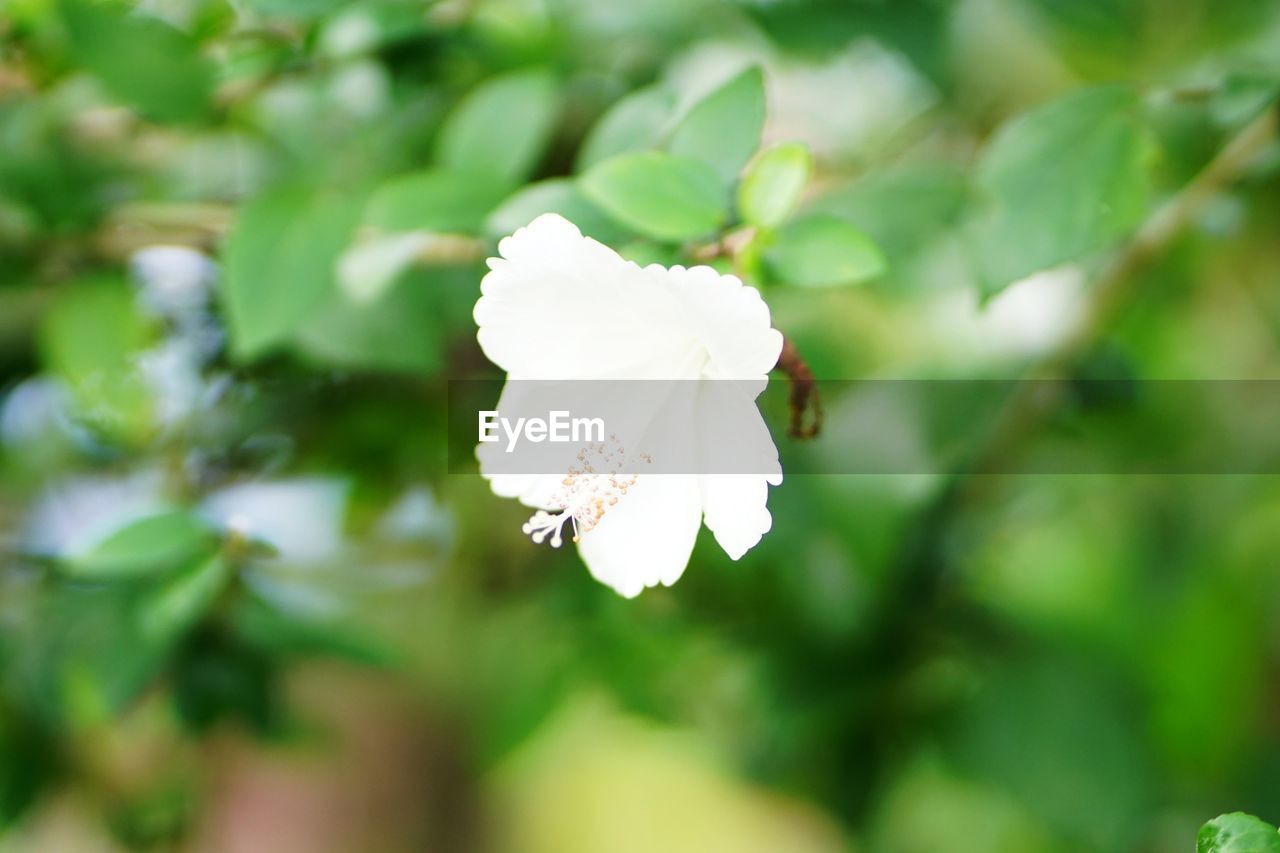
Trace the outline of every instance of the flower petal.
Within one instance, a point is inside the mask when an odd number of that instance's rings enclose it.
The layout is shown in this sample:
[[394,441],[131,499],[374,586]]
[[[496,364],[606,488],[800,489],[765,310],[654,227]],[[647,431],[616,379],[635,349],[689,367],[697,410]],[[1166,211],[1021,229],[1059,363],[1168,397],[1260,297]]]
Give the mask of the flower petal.
[[771,529],[772,519],[766,507],[769,486],[782,483],[782,473],[775,444],[767,426],[755,403],[755,396],[764,389],[765,380],[704,383],[697,410],[698,445],[707,470],[699,479],[704,521],[726,553],[734,560],[739,559]]
[[583,236],[574,225],[556,214],[545,214],[499,243],[501,257],[489,260],[490,270],[481,283],[482,296],[474,308],[479,344],[489,359],[516,379],[586,379],[620,375],[638,378],[682,378],[676,371],[698,347],[679,320],[683,307],[665,288],[655,286],[642,270],[599,242]]
[[636,596],[644,589],[658,584],[671,585],[681,576],[688,563],[701,522],[702,510],[697,476],[687,475],[649,475],[639,477],[626,496],[607,512],[595,528],[583,534],[578,545],[580,554],[593,577],[628,598]]
[[709,266],[663,268],[656,264],[644,269],[644,273],[682,303],[681,321],[691,335],[705,348],[710,360],[702,375],[710,377],[742,379],[764,376],[776,365],[782,346],[782,335],[772,327],[769,309],[756,289],[745,285],[735,276],[721,274]]
[[[622,435],[611,438],[642,456],[651,448],[656,459],[690,473],[642,475],[577,544],[592,576],[630,598],[649,586],[674,583],[686,568],[703,516],[724,550],[737,560],[772,526],[766,505],[768,486],[782,482],[776,448],[754,402],[781,354],[782,340],[758,291],[709,267],[639,268],[558,216],[548,213],[502,241],[482,284],[482,295],[474,310],[480,344],[488,358],[509,374],[500,409],[518,409],[542,392],[512,387],[517,380],[723,379],[727,395],[711,394],[695,383],[674,383],[655,401],[624,382],[586,407],[618,415]],[[476,453],[495,492],[552,512],[568,506],[578,519],[584,505],[551,493],[558,482],[571,487],[565,477],[525,476],[493,447],[480,447]],[[557,466],[525,465],[528,470],[548,470]]]
[[704,521],[726,553],[734,560],[738,560],[772,528],[772,518],[767,508],[768,486],[780,484],[781,476],[730,475],[703,475],[699,479]]
[[593,440],[607,443],[611,452],[621,452],[630,447],[629,466],[618,474],[643,474],[640,454],[659,447],[666,454],[667,472],[694,473],[696,433],[688,434],[694,413],[695,394],[702,382],[625,381],[509,380],[504,384],[494,416],[495,427],[489,439],[478,443],[475,452],[481,475],[490,481],[496,495],[518,498],[525,505],[550,511],[561,508],[554,498],[571,468],[583,466],[580,455],[590,440],[559,442],[531,442],[519,435],[512,444],[506,430],[531,418],[546,418],[550,412],[581,413],[600,420],[609,433]]

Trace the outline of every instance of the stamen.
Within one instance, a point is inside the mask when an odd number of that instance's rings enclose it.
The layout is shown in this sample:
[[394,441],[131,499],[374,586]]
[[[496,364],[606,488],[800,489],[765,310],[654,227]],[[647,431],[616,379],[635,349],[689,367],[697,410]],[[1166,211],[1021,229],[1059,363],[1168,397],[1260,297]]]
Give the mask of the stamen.
[[577,455],[578,465],[570,467],[550,502],[553,511],[538,509],[521,528],[538,545],[550,538],[550,546],[559,548],[563,541],[563,528],[568,521],[573,527],[572,539],[575,543],[599,524],[608,508],[616,505],[638,478],[637,474],[628,472],[640,464],[651,464],[652,460],[648,454],[638,454],[635,460],[629,460],[614,434],[605,442],[588,443]]

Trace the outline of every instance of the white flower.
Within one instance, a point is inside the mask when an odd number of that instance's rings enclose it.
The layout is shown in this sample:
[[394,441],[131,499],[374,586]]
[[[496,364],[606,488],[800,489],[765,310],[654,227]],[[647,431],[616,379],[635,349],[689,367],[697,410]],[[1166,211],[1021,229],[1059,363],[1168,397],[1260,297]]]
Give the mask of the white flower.
[[0,444],[17,451],[24,447],[32,447],[46,441],[69,438],[79,445],[92,446],[92,438],[82,426],[75,422],[73,398],[63,382],[51,377],[38,376],[24,380],[12,388],[7,395],[0,399]]
[[138,250],[130,258],[131,271],[141,286],[141,298],[144,305],[158,314],[175,319],[202,311],[208,302],[216,275],[216,266],[207,256],[195,250],[182,246],[157,245]]
[[325,477],[300,477],[287,480],[239,483],[222,488],[206,497],[199,509],[200,515],[213,526],[266,542],[274,548],[283,560],[299,563],[320,563],[339,555],[344,547],[343,522],[346,513],[350,488],[346,481]]
[[[756,290],[709,267],[640,267],[583,234],[564,218],[548,213],[499,243],[500,258],[491,259],[474,312],[480,345],[489,359],[508,373],[507,398],[517,380],[745,380],[733,386],[749,389],[749,419],[734,421],[763,464],[751,468],[752,473],[636,473],[624,464],[621,477],[608,477],[605,456],[623,449],[602,444],[587,448],[587,462],[596,461],[595,475],[578,470],[555,476],[521,476],[497,471],[480,452],[481,471],[497,494],[515,498],[538,510],[524,528],[536,540],[559,544],[564,527],[571,524],[580,554],[593,576],[628,598],[657,583],[672,584],[683,574],[703,520],[732,559],[739,559],[772,525],[766,505],[768,486],[782,482],[776,450],[754,402],[781,353],[782,335],[771,327],[769,310]],[[703,431],[688,443],[704,448],[718,437],[705,432],[723,413],[707,411],[706,394],[694,393],[687,402],[692,408],[688,430]],[[633,393],[620,384],[619,398]]]
[[1079,265],[1066,265],[1038,272],[1012,283],[985,304],[980,303],[973,288],[948,289],[934,301],[926,315],[927,324],[938,331],[936,337],[946,348],[948,356],[970,356],[979,359],[1036,356],[1050,351],[1063,342],[1084,314],[1086,293],[1084,271]]
[[162,473],[158,470],[149,469],[122,476],[82,476],[56,482],[46,487],[35,503],[27,520],[22,541],[23,551],[46,556],[66,556],[86,553],[132,522],[170,508],[162,493]]

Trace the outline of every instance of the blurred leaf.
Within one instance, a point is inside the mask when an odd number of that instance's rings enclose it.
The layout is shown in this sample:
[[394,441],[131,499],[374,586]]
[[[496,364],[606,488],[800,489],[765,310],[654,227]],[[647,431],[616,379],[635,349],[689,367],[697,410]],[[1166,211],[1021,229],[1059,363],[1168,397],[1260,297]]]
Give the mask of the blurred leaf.
[[1080,73],[1092,79],[1149,79],[1169,70],[1188,67],[1200,57],[1221,46],[1217,60],[1229,51],[1233,42],[1257,32],[1274,19],[1275,4],[1269,0],[1191,0],[1176,4],[1132,2],[1128,0],[1075,0],[1069,4],[1045,0],[1018,0],[1018,5],[1028,6],[1052,41],[1058,55]]
[[69,559],[63,568],[67,574],[84,579],[107,579],[150,574],[180,567],[216,546],[216,538],[205,524],[188,512],[176,510],[140,519],[114,532],[88,552]]
[[119,181],[121,168],[109,151],[94,147],[87,149],[73,137],[48,103],[35,99],[9,99],[0,110],[0,180],[0,248],[10,239],[34,226],[40,229],[78,230],[93,227],[110,201],[106,187]]
[[269,15],[277,15],[302,19],[314,18],[338,10],[345,4],[348,0],[245,0],[245,4],[256,11]]
[[1275,827],[1251,815],[1237,812],[1222,815],[1207,822],[1199,831],[1196,846],[1196,853],[1280,853],[1280,834]]
[[170,845],[192,829],[197,804],[196,799],[195,782],[167,778],[157,784],[146,786],[142,791],[133,791],[113,803],[106,820],[112,836],[128,850],[163,849],[166,844]]
[[537,164],[551,135],[559,108],[559,96],[555,80],[547,71],[534,70],[517,72],[489,80],[468,95],[447,118],[437,141],[437,156],[441,165],[459,172],[478,174],[509,186],[524,180]]
[[62,291],[43,318],[40,333],[41,348],[46,365],[66,381],[81,412],[91,423],[114,437],[137,440],[145,436],[151,424],[151,395],[135,367],[136,356],[143,351],[150,337],[146,322],[136,307],[133,293],[122,281],[100,280],[78,283]]
[[1080,70],[1097,77],[1108,75],[1117,76],[1132,71],[1143,59],[1144,14],[1141,4],[1108,0],[1081,0],[1068,4],[1055,3],[1050,0],[1018,0],[1018,5],[1024,5],[1040,18],[1046,32],[1060,48],[1062,55]]
[[941,163],[871,172],[851,183],[826,192],[809,207],[814,211],[833,214],[847,220],[868,234],[884,251],[895,268],[928,247],[945,229],[957,223],[962,215],[968,192],[966,176],[956,167]]
[[364,223],[386,231],[428,230],[446,232],[478,233],[485,217],[505,194],[505,187],[488,179],[483,173],[462,173],[438,169],[429,169],[409,175],[395,177],[375,189],[365,209]]
[[1189,774],[1212,774],[1237,763],[1250,750],[1246,733],[1253,730],[1270,703],[1261,688],[1267,664],[1264,651],[1255,640],[1263,628],[1252,607],[1241,601],[1244,591],[1226,583],[1223,574],[1207,571],[1189,582],[1179,601],[1169,601],[1163,609],[1160,624],[1150,631],[1150,658],[1144,669],[1155,704],[1151,716],[1151,733],[1162,746],[1167,765],[1182,768]]
[[175,661],[173,684],[173,699],[178,715],[187,728],[196,732],[205,732],[216,723],[229,719],[246,721],[258,734],[269,734],[280,728],[280,702],[277,665],[262,651],[220,631],[206,630],[196,634],[184,647]]
[[873,39],[902,54],[917,68],[941,85],[948,85],[955,71],[948,63],[950,40],[954,39],[952,20],[953,5],[932,0],[896,0],[892,3],[854,2],[847,0],[782,0],[778,2],[742,4],[743,11],[757,22],[773,43],[792,55],[816,54],[821,57],[838,55],[857,39]]
[[733,180],[759,146],[765,115],[765,102],[762,71],[756,66],[745,70],[693,106],[673,130],[668,147],[672,154],[700,160],[711,166],[726,180]]
[[511,234],[544,213],[556,213],[574,223],[584,234],[612,246],[626,233],[584,196],[572,179],[555,178],[525,186],[505,201],[486,219],[486,230],[491,236],[499,237]]
[[219,554],[214,556],[166,580],[141,600],[139,606],[139,625],[142,635],[153,642],[168,644],[195,625],[211,607],[230,579],[229,566]]
[[1214,94],[1210,103],[1210,111],[1214,121],[1225,127],[1236,127],[1244,125],[1273,104],[1280,98],[1280,73],[1234,73],[1228,75]]
[[955,778],[927,759],[916,759],[895,780],[878,813],[867,849],[891,851],[945,851],[949,853],[1063,853],[1063,848],[1046,828],[1000,790],[962,778]]
[[[190,626],[206,615],[216,596],[208,594],[209,577],[227,577],[216,569],[222,561],[215,556],[174,573],[91,583],[53,578],[40,592],[33,617],[17,637],[15,660],[5,662],[7,675],[38,717],[65,726],[78,727],[98,725],[124,709],[161,672],[175,644]],[[204,595],[191,594],[202,585],[207,589]]]
[[595,124],[583,142],[577,157],[576,170],[582,171],[622,153],[650,148],[659,141],[675,106],[674,94],[662,85],[654,85],[633,92],[617,101]]
[[57,752],[57,747],[42,726],[9,708],[0,706],[0,830],[6,829],[23,816],[36,800],[55,774],[60,758]]
[[318,52],[335,57],[348,57],[366,54],[423,33],[430,25],[418,4],[410,2],[386,2],[382,0],[357,0],[353,2],[338,1],[334,5],[342,8],[323,22],[323,30],[317,41]]
[[1139,116],[1139,100],[1134,90],[1119,85],[1085,89],[1033,110],[1006,123],[982,153],[976,174],[980,208],[973,226],[973,237],[983,271],[983,289],[988,295],[1027,275],[1077,259],[1109,246],[1136,226],[1146,211],[1148,183],[1147,166],[1149,143]]
[[335,290],[335,264],[357,219],[359,207],[340,194],[290,189],[271,192],[251,201],[241,212],[225,249],[226,281],[221,293],[225,302],[233,353],[241,360],[252,360],[295,334]]
[[799,142],[779,145],[761,153],[752,163],[743,178],[738,191],[738,210],[745,221],[758,227],[770,228],[779,226],[790,216],[812,171],[812,158],[807,147]]
[[634,262],[642,267],[657,264],[664,266],[672,266],[681,263],[681,253],[674,247],[670,245],[646,240],[636,240],[619,245],[617,250],[624,259]]
[[1069,849],[1131,850],[1136,820],[1144,805],[1143,744],[1140,729],[1118,681],[1112,681],[1073,661],[1048,654],[991,671],[983,686],[960,715],[954,732],[957,748],[954,757],[967,775],[999,786],[1072,842]]
[[114,0],[61,0],[60,5],[73,57],[93,73],[112,94],[147,117],[163,121],[191,121],[203,115],[207,109],[213,86],[213,69],[199,54],[195,42],[185,34],[156,18]]
[[765,245],[763,257],[774,278],[784,283],[808,287],[826,287],[861,283],[881,275],[886,269],[885,257],[873,241],[854,226],[835,216],[814,214],[784,226]]
[[586,196],[618,222],[646,235],[660,239],[678,241],[707,235],[723,223],[726,216],[726,198],[720,179],[710,167],[699,161],[654,151],[622,154],[595,166],[580,179],[580,186]]
[[440,367],[443,357],[437,307],[439,300],[430,290],[441,283],[399,276],[387,290],[369,301],[354,301],[344,292],[338,293],[304,324],[297,338],[297,346],[304,356],[320,364],[338,368],[423,374],[433,372]]
[[319,620],[286,614],[254,594],[240,597],[232,612],[231,624],[235,633],[243,643],[270,655],[291,658],[331,657],[374,666],[388,665],[393,662],[394,654],[376,642],[363,636],[347,626],[331,620]]

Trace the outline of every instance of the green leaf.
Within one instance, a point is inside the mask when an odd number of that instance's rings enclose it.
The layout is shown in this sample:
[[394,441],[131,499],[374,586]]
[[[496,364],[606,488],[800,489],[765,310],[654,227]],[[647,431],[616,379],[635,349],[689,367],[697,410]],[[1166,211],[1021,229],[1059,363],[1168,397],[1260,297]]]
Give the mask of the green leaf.
[[218,555],[196,560],[177,572],[105,583],[90,583],[53,577],[33,602],[36,608],[30,627],[21,633],[21,660],[15,660],[13,672],[38,714],[61,725],[97,725],[121,711],[161,672],[174,647],[189,627],[207,615],[229,575]]
[[178,717],[187,729],[194,732],[205,732],[218,723],[229,721],[248,723],[257,734],[264,736],[278,733],[283,725],[279,666],[273,658],[259,649],[241,642],[228,632],[201,631],[183,647],[172,669],[172,696]]
[[1148,777],[1143,773],[1144,755],[1137,742],[1142,725],[1104,676],[1071,657],[1043,654],[1039,657],[1005,662],[984,669],[981,688],[957,706],[953,726],[943,743],[945,754],[973,780],[1003,790],[1038,819],[1058,831],[1070,850],[1112,851],[1134,849],[1133,827],[1143,813]]
[[341,10],[323,20],[321,32],[316,40],[316,52],[327,57],[344,58],[365,55],[423,34],[430,26],[418,4],[375,0],[309,0],[322,4],[332,4]]
[[264,14],[303,19],[315,18],[341,8],[348,0],[245,0],[245,4],[250,8]]
[[295,659],[327,657],[375,666],[392,664],[396,658],[394,652],[342,622],[334,619],[318,619],[285,613],[262,598],[249,594],[240,598],[231,612],[229,621],[235,633],[245,644],[274,656]]
[[183,572],[159,586],[138,603],[138,625],[140,634],[150,642],[160,645],[170,644],[201,620],[214,603],[231,578],[229,567],[221,555],[215,555]]
[[52,734],[43,726],[10,708],[0,705],[0,754],[5,757],[0,763],[0,830],[6,830],[19,821],[36,802],[62,769],[61,762],[52,759],[58,747]]
[[657,264],[664,266],[672,266],[680,263],[681,259],[679,251],[670,245],[643,240],[632,241],[618,246],[618,253],[625,259],[633,262],[642,267]]
[[579,185],[586,196],[619,223],[651,237],[673,241],[690,239],[708,234],[721,225],[726,217],[726,195],[718,176],[710,167],[699,161],[654,151],[623,154],[595,166],[581,178]]
[[152,404],[150,392],[135,368],[135,360],[151,340],[148,325],[136,308],[134,294],[123,281],[102,280],[78,283],[62,292],[43,318],[40,333],[41,350],[47,367],[65,380],[82,415],[92,424],[115,438],[137,440],[144,438],[151,425]]
[[212,66],[199,54],[196,43],[185,34],[156,18],[114,1],[64,0],[59,4],[65,22],[69,49],[74,59],[94,74],[111,94],[146,117],[162,121],[182,122],[197,119],[207,110],[214,82]]
[[792,212],[812,171],[812,158],[806,146],[799,143],[787,143],[772,148],[760,154],[751,165],[743,178],[738,191],[738,210],[745,221],[758,227],[771,228],[782,224]]
[[486,175],[494,181],[512,185],[524,180],[537,164],[551,135],[559,108],[559,97],[554,79],[548,72],[537,70],[517,72],[492,79],[469,94],[447,118],[437,142],[437,156],[441,165],[460,172]]
[[505,195],[505,187],[488,179],[482,174],[457,172],[439,169],[430,169],[388,180],[376,189],[365,208],[364,223],[386,231],[431,230],[445,232],[478,233],[486,215]]
[[422,374],[436,371],[442,363],[442,343],[437,320],[437,300],[432,290],[438,282],[410,276],[400,276],[385,292],[369,302],[354,301],[340,291],[300,331],[295,345],[308,360],[325,366],[364,370]]
[[990,294],[1031,273],[1072,261],[1108,246],[1137,226],[1146,209],[1148,184],[1146,162],[1150,143],[1139,116],[1139,99],[1135,92],[1124,86],[1104,86],[1078,92],[1022,115],[1003,127],[981,155],[975,179],[983,204],[971,228],[982,271],[984,292]]
[[1280,95],[1280,73],[1232,73],[1227,75],[1213,95],[1209,105],[1210,113],[1215,122],[1224,127],[1234,127],[1243,125],[1274,104]]
[[597,121],[582,144],[576,160],[577,171],[584,171],[597,164],[622,153],[650,148],[657,144],[667,125],[675,105],[674,96],[670,90],[660,85],[655,85],[632,92],[619,100]]
[[1203,825],[1198,834],[1195,853],[1280,853],[1280,834],[1275,827],[1251,815],[1237,812],[1219,816]]
[[742,72],[700,101],[686,114],[673,131],[668,148],[673,154],[698,159],[712,166],[723,179],[732,180],[751,157],[759,145],[765,116],[765,102],[762,71],[753,66]]
[[886,261],[880,249],[861,231],[849,223],[834,216],[816,214],[796,221],[780,229],[764,249],[763,258],[773,277],[784,283],[810,287],[825,287],[860,283],[881,275],[886,270]]
[[185,511],[177,510],[142,518],[114,532],[86,553],[69,559],[63,568],[67,574],[84,579],[118,578],[143,575],[179,568],[202,555],[206,555],[216,547],[216,537],[199,519]]
[[968,189],[965,174],[950,165],[929,164],[870,173],[847,185],[835,188],[814,201],[809,207],[814,211],[836,215],[860,228],[882,248],[893,267],[897,268],[932,245],[941,234],[958,223],[964,212]]
[[580,192],[573,179],[555,178],[526,186],[503,202],[486,220],[485,230],[492,236],[499,237],[510,234],[544,213],[556,213],[574,223],[584,234],[607,244],[614,244],[624,236],[624,232]]
[[271,192],[254,200],[241,212],[225,251],[226,279],[223,293],[233,353],[241,360],[251,360],[293,336],[334,291],[335,263],[346,242],[358,216],[359,206],[339,194],[288,189]]

